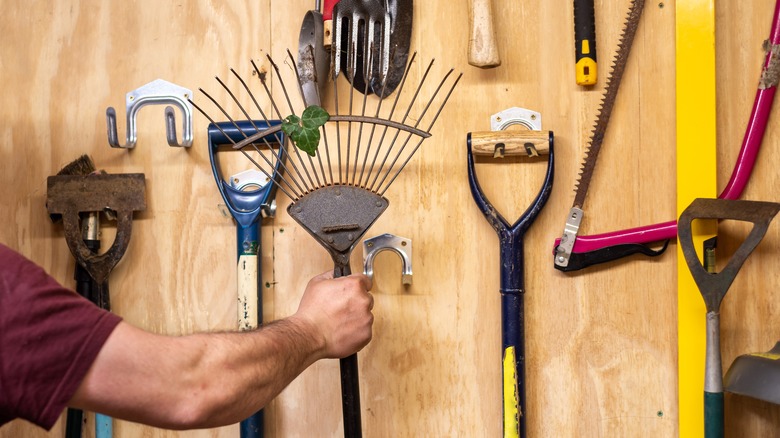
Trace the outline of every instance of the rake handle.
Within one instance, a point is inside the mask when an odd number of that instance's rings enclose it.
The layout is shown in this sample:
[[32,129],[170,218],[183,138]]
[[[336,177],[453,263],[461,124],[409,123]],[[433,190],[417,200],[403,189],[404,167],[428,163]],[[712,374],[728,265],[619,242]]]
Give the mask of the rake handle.
[[[362,437],[358,365],[357,353],[339,360],[340,367],[344,434],[345,438],[358,438]],[[334,278],[338,278],[351,275],[351,268],[348,264],[336,264],[334,271]]]

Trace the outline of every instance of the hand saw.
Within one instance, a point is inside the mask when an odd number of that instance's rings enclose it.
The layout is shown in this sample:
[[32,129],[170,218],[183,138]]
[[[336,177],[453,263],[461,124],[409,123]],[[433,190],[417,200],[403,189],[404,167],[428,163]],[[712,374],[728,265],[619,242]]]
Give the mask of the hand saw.
[[590,139],[590,144],[587,150],[580,172],[580,176],[575,188],[575,199],[566,221],[565,228],[559,243],[556,247],[554,261],[556,269],[567,270],[580,225],[584,215],[583,205],[595,168],[596,163],[603,141],[611,114],[643,9],[645,0],[632,0],[630,10],[623,29],[618,45],[618,49],[606,85],[604,96]]
[[[768,38],[764,43],[765,54],[758,86],[740,150],[728,183],[717,198],[733,200],[740,198],[749,180],[760,150],[780,78],[780,0],[777,0]],[[555,265],[557,269],[564,271],[573,271],[597,264],[611,261],[637,253],[641,253],[652,256],[662,254],[670,240],[677,238],[677,221],[671,221],[599,234],[579,236],[571,247],[567,266]],[[667,242],[658,252],[651,249],[646,244],[665,241]],[[554,245],[557,263],[557,253],[562,239],[558,238]]]

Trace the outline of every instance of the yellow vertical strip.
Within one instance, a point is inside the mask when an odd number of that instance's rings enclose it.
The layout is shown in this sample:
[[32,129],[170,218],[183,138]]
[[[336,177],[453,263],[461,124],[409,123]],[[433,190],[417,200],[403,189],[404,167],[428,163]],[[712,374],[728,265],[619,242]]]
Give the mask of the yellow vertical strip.
[[[677,0],[676,5],[676,95],[677,135],[677,216],[697,197],[716,197],[716,127],[715,38],[714,0]],[[704,433],[703,394],[705,357],[705,318],[706,310],[703,300],[686,264],[679,243],[677,249],[678,271],[678,380],[679,436],[688,438],[703,437]],[[703,240],[715,234],[716,224],[711,223],[694,223],[693,236],[697,251],[701,249]]]

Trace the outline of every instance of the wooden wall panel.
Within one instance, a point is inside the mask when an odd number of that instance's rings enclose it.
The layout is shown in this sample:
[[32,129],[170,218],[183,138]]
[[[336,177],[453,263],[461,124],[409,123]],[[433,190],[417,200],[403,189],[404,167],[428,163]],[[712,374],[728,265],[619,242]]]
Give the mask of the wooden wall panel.
[[[574,85],[571,9],[555,2],[494,2],[502,66],[488,71],[467,65],[467,2],[416,2],[412,47],[419,53],[409,81],[419,83],[425,63],[435,57],[435,78],[451,67],[465,75],[427,142],[386,194],[392,204],[366,236],[388,232],[414,239],[414,285],[400,286],[400,263],[391,253],[380,256],[376,267],[374,340],[360,355],[364,436],[496,436],[501,432],[499,280],[498,239],[475,206],[468,190],[465,160],[466,132],[489,129],[489,115],[513,105],[541,111],[545,127],[556,135],[556,181],[550,201],[526,237],[526,321],[529,436],[673,436],[677,435],[676,356],[676,258],[672,251],[654,260],[632,258],[567,275],[552,269],[552,241],[561,233],[580,163],[629,1],[596,1],[601,75],[593,90]],[[230,66],[252,80],[249,58],[263,63],[266,52],[281,60],[286,49],[296,49],[299,24],[312,2],[214,2],[205,0],[181,2],[2,1],[0,70],[5,86],[1,102],[0,150],[4,161],[0,240],[41,264],[64,284],[71,284],[73,264],[59,225],[51,225],[44,208],[46,177],[84,152],[109,172],[145,172],[148,209],[137,217],[129,251],[112,276],[113,309],[131,323],[166,335],[231,329],[234,323],[235,227],[221,212],[206,149],[206,119],[195,114],[195,143],[189,151],[165,146],[161,107],[146,108],[140,113],[138,146],[131,152],[107,147],[103,114],[107,106],[121,106],[126,92],[159,77],[193,89],[217,90],[213,76],[228,77]],[[674,218],[674,4],[651,2],[646,7],[586,208],[583,232],[589,234],[665,221]],[[719,3],[718,18],[720,175],[728,175],[752,100],[772,4]],[[276,219],[264,222],[262,250],[266,320],[294,313],[308,278],[333,267],[325,252],[284,211],[290,200],[281,195]],[[771,291],[778,228],[775,224],[724,304],[724,367],[740,352],[768,349],[773,343]],[[269,436],[340,436],[341,420],[337,361],[323,361],[303,373],[267,409]],[[539,189],[544,163],[479,161],[479,178],[489,197],[508,218],[519,215]],[[750,436],[768,436],[779,421],[776,409],[742,399],[728,399],[729,427]],[[773,126],[746,198],[774,199],[777,185]],[[176,433],[118,421],[116,436],[237,436],[237,427]],[[0,436],[62,436],[63,420],[48,434],[19,420],[0,429]],[[353,270],[359,269],[360,249],[353,254]],[[226,102],[227,94],[213,92],[218,101]]]
[[[747,125],[764,56],[762,42],[768,37],[774,6],[773,2],[724,2],[716,4],[716,19],[719,24],[717,37],[718,113],[718,162],[719,190],[725,187],[733,168]],[[724,373],[736,357],[742,354],[769,351],[779,339],[780,327],[776,293],[780,280],[773,272],[778,268],[778,248],[780,244],[780,222],[776,217],[762,242],[746,262],[730,289],[721,306],[721,343]],[[779,436],[780,408],[776,405],[742,396],[726,394],[726,436]],[[778,140],[780,133],[776,119],[778,113],[776,107],[772,113],[755,169],[743,195],[743,199],[778,202],[780,181],[775,163],[780,155]],[[719,227],[719,251],[729,255],[739,246],[748,232],[748,228],[728,221]]]

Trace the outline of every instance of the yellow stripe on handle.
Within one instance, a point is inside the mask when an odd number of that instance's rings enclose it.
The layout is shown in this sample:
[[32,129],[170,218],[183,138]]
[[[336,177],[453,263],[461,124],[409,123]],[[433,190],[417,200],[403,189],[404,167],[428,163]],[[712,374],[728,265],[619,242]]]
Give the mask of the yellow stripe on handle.
[[[677,216],[697,197],[713,198],[717,196],[716,171],[715,27],[714,12],[714,0],[682,0],[676,2],[676,24],[677,168]],[[706,332],[706,307],[688,268],[680,246],[678,243],[678,301],[678,384],[679,436],[689,438],[704,437],[704,409],[702,396],[704,383]],[[713,236],[716,231],[716,225],[705,221],[694,221],[692,231],[695,248],[701,249],[704,240]]]
[[516,360],[515,347],[511,346],[504,351],[503,368],[503,422],[504,438],[519,438],[519,420],[521,413],[519,405],[518,392],[518,384],[516,368]]

